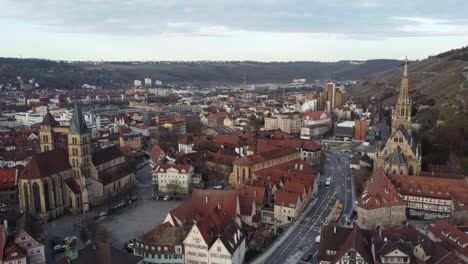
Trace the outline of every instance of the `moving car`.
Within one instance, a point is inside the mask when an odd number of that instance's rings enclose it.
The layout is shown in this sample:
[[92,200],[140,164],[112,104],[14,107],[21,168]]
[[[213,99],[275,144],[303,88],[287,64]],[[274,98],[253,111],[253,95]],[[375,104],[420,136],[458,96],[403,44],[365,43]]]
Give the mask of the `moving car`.
[[315,239],[315,243],[320,243],[320,240],[321,238],[319,234]]
[[331,177],[328,177],[325,182],[325,186],[326,188],[330,188],[331,186],[331,181],[332,181]]

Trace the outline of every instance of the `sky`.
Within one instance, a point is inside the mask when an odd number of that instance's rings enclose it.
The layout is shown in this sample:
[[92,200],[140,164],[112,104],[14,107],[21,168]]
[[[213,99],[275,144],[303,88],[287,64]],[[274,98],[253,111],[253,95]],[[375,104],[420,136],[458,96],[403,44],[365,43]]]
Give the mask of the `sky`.
[[362,60],[383,58],[416,60],[448,50],[468,45],[468,0],[253,0],[98,0],[0,0],[0,57],[43,58],[57,60],[112,60],[116,61],[137,60],[172,60],[176,61],[219,60],[295,61],[319,61]]

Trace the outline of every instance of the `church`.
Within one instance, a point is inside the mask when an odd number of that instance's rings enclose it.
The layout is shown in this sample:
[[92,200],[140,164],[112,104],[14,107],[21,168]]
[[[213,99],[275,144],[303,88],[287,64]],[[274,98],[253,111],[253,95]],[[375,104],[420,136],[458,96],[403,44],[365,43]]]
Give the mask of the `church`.
[[86,178],[89,173],[91,157],[91,136],[90,131],[87,127],[79,104],[75,101],[70,127],[64,127],[59,124],[49,112],[44,118],[40,130],[40,141],[41,153],[33,156],[32,160],[28,163],[20,177],[19,184],[20,208],[26,212],[39,214],[44,221],[55,218],[67,212],[77,213],[89,210],[88,195],[86,185]]
[[399,97],[396,104],[396,107],[392,115],[392,122],[391,133],[385,144],[380,149],[377,154],[374,168],[374,172],[381,168],[388,174],[413,175],[419,175],[421,171],[421,148],[420,144],[414,141],[411,135],[411,116],[412,102],[409,95],[408,74],[408,65],[406,61],[404,68],[403,78],[401,84]]

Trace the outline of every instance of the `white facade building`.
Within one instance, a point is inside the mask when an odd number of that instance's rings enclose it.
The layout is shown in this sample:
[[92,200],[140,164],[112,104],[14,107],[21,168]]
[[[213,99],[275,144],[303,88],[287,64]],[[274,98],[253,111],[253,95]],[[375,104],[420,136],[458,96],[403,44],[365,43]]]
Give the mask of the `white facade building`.
[[158,191],[164,193],[189,193],[192,180],[193,175],[194,177],[194,171],[193,167],[189,165],[167,164],[162,164],[157,166],[153,173],[153,177],[152,182],[158,186]]

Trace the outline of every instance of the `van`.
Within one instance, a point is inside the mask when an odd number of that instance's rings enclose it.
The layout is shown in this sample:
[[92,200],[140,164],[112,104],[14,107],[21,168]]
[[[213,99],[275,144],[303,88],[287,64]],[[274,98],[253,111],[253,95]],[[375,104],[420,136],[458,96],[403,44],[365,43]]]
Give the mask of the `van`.
[[326,188],[330,188],[331,186],[331,177],[329,177],[326,179],[325,186]]

